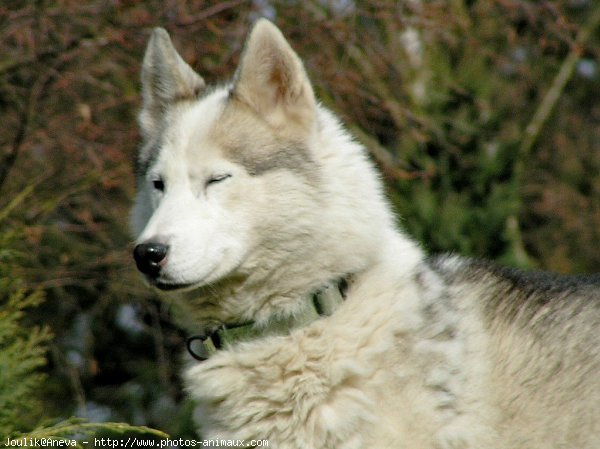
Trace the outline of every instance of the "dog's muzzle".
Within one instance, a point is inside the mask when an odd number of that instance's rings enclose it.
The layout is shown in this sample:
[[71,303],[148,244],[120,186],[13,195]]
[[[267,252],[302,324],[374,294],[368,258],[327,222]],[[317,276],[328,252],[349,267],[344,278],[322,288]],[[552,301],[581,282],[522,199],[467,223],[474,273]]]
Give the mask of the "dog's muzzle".
[[149,277],[155,279],[159,276],[162,266],[164,265],[169,248],[169,246],[158,242],[145,242],[135,246],[133,253],[138,270]]

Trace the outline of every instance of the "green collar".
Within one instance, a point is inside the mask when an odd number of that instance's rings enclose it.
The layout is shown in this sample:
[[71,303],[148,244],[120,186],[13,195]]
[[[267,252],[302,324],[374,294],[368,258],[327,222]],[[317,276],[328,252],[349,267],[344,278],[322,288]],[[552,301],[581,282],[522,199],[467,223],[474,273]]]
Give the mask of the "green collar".
[[344,300],[347,287],[347,279],[341,279],[340,281],[327,284],[312,295],[312,300],[310,306],[304,308],[303,312],[288,318],[272,320],[264,327],[256,327],[254,322],[249,322],[238,324],[221,326],[210,334],[190,336],[187,340],[187,349],[191,356],[197,360],[204,361],[220,349],[231,346],[242,341],[248,341],[270,335],[284,335],[293,329],[305,326],[323,316],[330,316]]

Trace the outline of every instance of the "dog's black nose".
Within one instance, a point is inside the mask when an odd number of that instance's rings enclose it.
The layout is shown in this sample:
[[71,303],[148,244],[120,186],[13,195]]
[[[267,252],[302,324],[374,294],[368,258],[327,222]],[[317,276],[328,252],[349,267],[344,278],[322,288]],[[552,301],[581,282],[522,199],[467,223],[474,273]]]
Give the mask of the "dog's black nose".
[[138,269],[143,273],[155,279],[160,273],[162,263],[166,257],[169,247],[168,245],[155,242],[147,242],[135,246],[133,254]]

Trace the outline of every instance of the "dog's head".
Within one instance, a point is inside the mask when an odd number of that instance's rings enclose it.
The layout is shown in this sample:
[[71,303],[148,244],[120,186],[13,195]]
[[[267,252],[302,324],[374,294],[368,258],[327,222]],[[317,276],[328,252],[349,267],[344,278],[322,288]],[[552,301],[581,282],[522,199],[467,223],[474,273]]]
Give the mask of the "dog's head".
[[292,313],[300,298],[337,276],[358,271],[377,252],[385,237],[381,231],[382,224],[392,226],[392,218],[382,197],[379,179],[366,159],[362,147],[353,141],[329,112],[317,104],[303,65],[277,28],[266,20],[259,20],[249,35],[237,72],[229,84],[212,88],[178,55],[165,30],[155,29],[149,42],[142,68],[143,104],[140,119],[143,143],[138,159],[138,192],[132,215],[132,227],[137,237],[134,255],[138,268],[151,284],[163,290],[193,291],[193,302],[202,310],[200,318],[213,317],[217,320],[266,317],[275,313]]
[[[315,132],[316,102],[302,63],[276,27],[266,20],[260,20],[252,30],[233,81],[225,86],[209,88],[201,77],[178,55],[165,29],[154,29],[143,60],[142,77],[143,107],[139,119],[144,143],[137,160],[138,192],[132,216],[132,226],[137,237],[134,255],[138,268],[153,285],[163,290],[188,289],[212,284],[230,276],[247,276],[253,270],[264,270],[279,257],[277,241],[293,239],[294,218],[314,208],[315,191],[319,182],[319,173],[310,148]],[[257,248],[273,250],[257,262]]]

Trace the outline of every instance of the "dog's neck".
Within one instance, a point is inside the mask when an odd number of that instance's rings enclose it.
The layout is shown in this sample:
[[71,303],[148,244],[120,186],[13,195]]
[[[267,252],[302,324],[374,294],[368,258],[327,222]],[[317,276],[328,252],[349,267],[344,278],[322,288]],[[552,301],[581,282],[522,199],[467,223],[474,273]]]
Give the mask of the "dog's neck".
[[263,325],[259,325],[252,321],[221,326],[211,332],[192,336],[187,339],[187,349],[191,356],[197,360],[204,361],[219,350],[232,346],[240,342],[253,340],[272,335],[284,335],[296,328],[305,326],[322,317],[329,316],[339,307],[345,298],[347,289],[350,281],[350,276],[326,284],[312,294],[302,309],[293,315],[283,318],[274,318]]
[[[415,266],[424,257],[418,246],[401,235],[385,234],[386,247],[379,247],[377,254],[367,255],[359,259],[352,259],[341,254],[332,256],[329,252],[316,258],[320,265],[315,268],[309,264],[303,272],[296,268],[300,263],[280,263],[268,270],[249,269],[249,274],[243,273],[199,289],[168,295],[173,305],[174,316],[181,326],[191,333],[207,335],[226,325],[232,328],[240,324],[252,323],[250,328],[264,329],[279,321],[294,322],[295,318],[303,315],[307,308],[313,307],[312,296],[328,284],[334,284],[351,273],[351,287],[348,292],[348,299],[353,295],[353,291],[369,279],[378,279],[382,276],[402,277],[409,276]],[[399,254],[403,263],[395,263],[395,269],[390,272],[388,260],[396,261]],[[325,261],[330,255],[333,261]],[[379,267],[386,267],[382,272]]]

